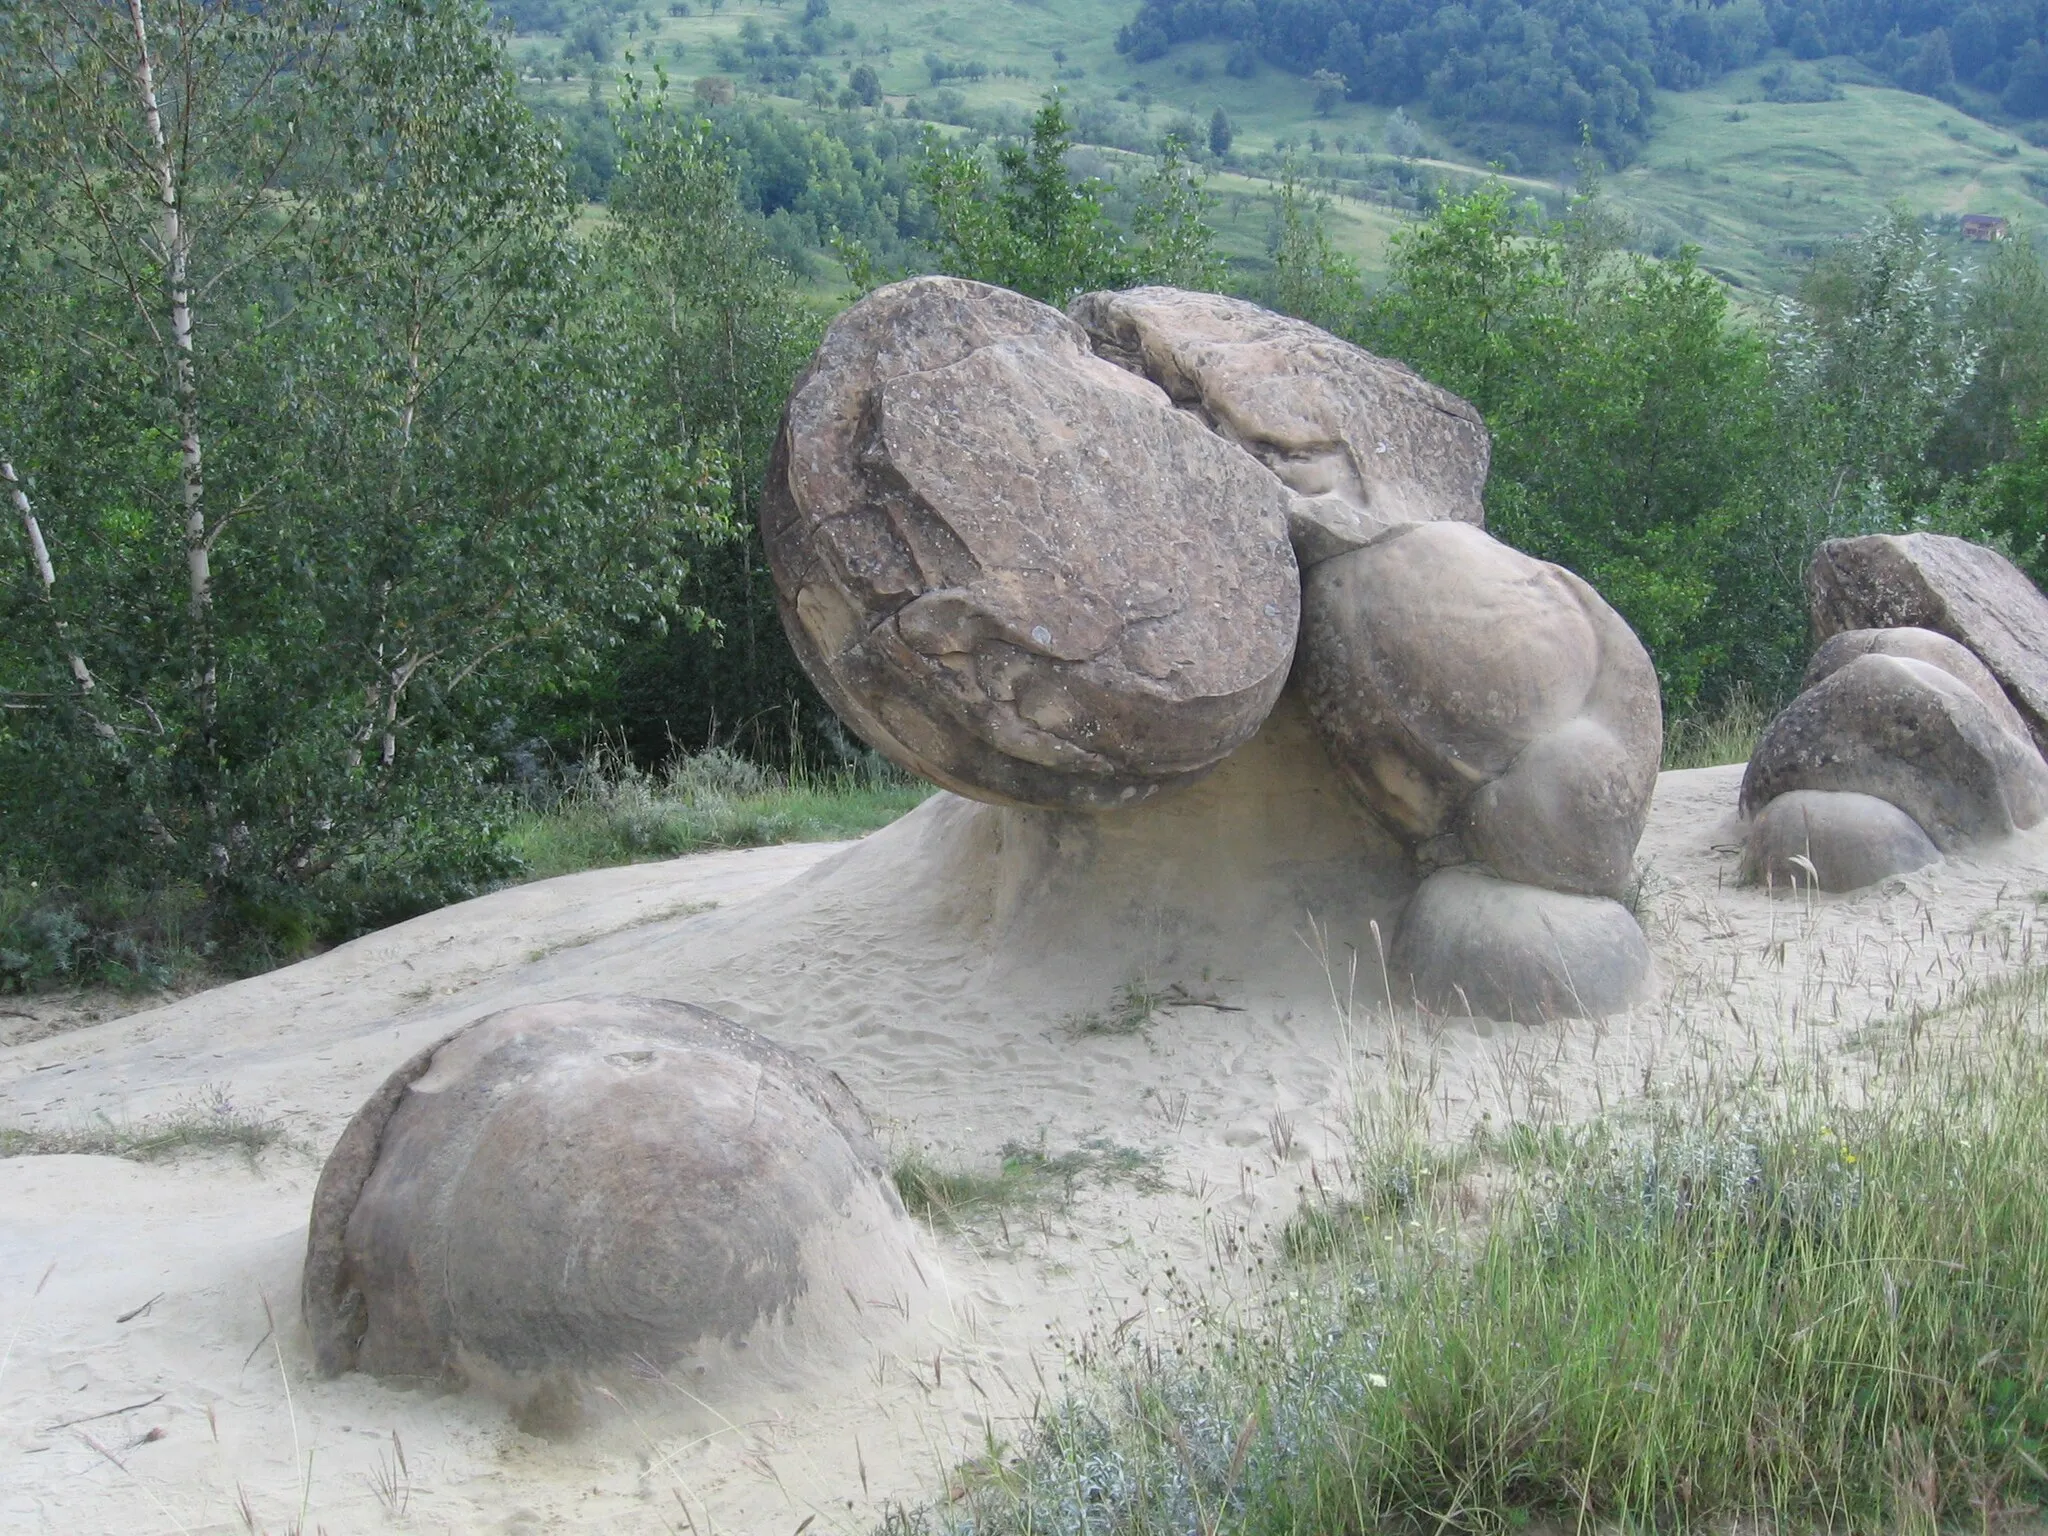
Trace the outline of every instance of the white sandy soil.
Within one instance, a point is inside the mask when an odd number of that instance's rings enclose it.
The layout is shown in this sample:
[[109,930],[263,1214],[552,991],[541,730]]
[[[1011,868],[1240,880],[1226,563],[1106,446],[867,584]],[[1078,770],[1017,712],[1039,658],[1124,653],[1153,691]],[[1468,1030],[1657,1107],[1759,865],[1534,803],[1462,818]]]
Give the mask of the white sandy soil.
[[[215,1091],[286,1124],[294,1145],[256,1160],[205,1152],[146,1166],[99,1156],[0,1160],[0,1530],[63,1533],[270,1530],[468,1532],[865,1531],[888,1505],[945,1496],[949,1466],[1018,1431],[1078,1352],[1109,1339],[1172,1338],[1239,1294],[1307,1183],[1340,1177],[1346,1115],[1397,1064],[1428,1086],[1445,1125],[1565,1116],[1777,1059],[1835,1059],[1867,1030],[2033,959],[2037,894],[2048,888],[2048,834],[2039,833],[1848,896],[1788,901],[1734,886],[1736,767],[1664,774],[1643,844],[1640,910],[1659,962],[1654,998],[1627,1016],[1589,1023],[1388,1020],[1376,944],[1409,887],[1392,852],[1356,814],[1289,702],[1256,740],[1207,780],[1152,808],[1105,818],[996,811],[944,795],[863,842],[703,855],[509,889],[381,932],[304,963],[129,1016],[0,1047],[0,1124],[61,1128],[165,1114]],[[1069,1201],[923,1238],[934,1286],[930,1320],[898,1342],[802,1383],[703,1406],[654,1382],[611,1423],[564,1444],[527,1437],[490,1401],[314,1377],[296,1307],[306,1208],[321,1160],[355,1107],[400,1061],[468,1019],[516,1002],[611,992],[676,997],[719,1010],[840,1072],[897,1151],[922,1150],[940,1165],[993,1165],[1003,1144],[1136,1149],[1152,1161],[1136,1178],[1084,1179]],[[1133,979],[1182,999],[1138,1034],[1077,1034],[1074,1023]]]

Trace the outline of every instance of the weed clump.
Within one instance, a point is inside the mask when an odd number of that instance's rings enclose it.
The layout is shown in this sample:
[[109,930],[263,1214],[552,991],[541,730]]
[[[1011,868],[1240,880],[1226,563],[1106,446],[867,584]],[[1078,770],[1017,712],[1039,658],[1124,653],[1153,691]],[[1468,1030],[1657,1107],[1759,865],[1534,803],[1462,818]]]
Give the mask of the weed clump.
[[1098,1135],[1065,1152],[1052,1154],[1041,1144],[1006,1143],[992,1168],[941,1167],[920,1151],[899,1157],[892,1171],[898,1192],[912,1216],[943,1226],[961,1226],[980,1219],[1000,1218],[1006,1212],[1070,1204],[1080,1184],[1091,1178],[1102,1183],[1126,1181],[1148,1188],[1157,1177],[1157,1157]]
[[191,1102],[165,1114],[125,1123],[103,1118],[98,1124],[66,1129],[0,1126],[0,1157],[71,1155],[113,1156],[139,1162],[157,1161],[188,1151],[236,1151],[253,1161],[261,1152],[289,1143],[283,1124],[235,1104],[222,1089],[211,1089]]

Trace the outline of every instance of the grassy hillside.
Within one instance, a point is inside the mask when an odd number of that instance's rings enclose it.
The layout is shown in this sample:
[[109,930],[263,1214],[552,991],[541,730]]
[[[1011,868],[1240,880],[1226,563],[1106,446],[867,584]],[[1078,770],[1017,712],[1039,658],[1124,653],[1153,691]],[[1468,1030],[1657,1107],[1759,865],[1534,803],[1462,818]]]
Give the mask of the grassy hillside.
[[1829,239],[1853,231],[1895,200],[1922,214],[1990,213],[2025,222],[2042,213],[2042,189],[2048,189],[2048,153],[1932,99],[1891,89],[1845,84],[1840,100],[1787,104],[1765,101],[1754,69],[1705,90],[1660,97],[1658,130],[1642,160],[1611,180],[1610,189],[1634,212],[1653,243],[1685,241],[1701,246],[1709,263],[1728,280],[1750,290],[1776,288]]
[[[1262,63],[1248,79],[1225,74],[1223,43],[1186,44],[1143,66],[1115,53],[1112,41],[1128,7],[1098,0],[834,0],[829,18],[814,29],[829,45],[812,63],[836,87],[860,64],[876,70],[890,113],[1023,117],[1052,88],[1066,91],[1087,140],[1134,151],[1175,130],[1200,143],[1218,106],[1233,122],[1235,171],[1215,175],[1220,230],[1229,255],[1254,264],[1262,258],[1271,221],[1269,173],[1276,151],[1290,150],[1317,181],[1340,188],[1386,161],[1386,109],[1349,101],[1318,117],[1307,81]],[[1696,243],[1711,268],[1753,296],[1781,290],[1819,247],[1868,223],[1894,200],[1924,214],[1992,213],[2027,222],[2048,195],[2048,152],[1929,97],[1873,85],[1842,85],[1837,99],[1799,103],[1767,101],[1764,79],[1780,61],[1737,72],[1706,90],[1658,93],[1655,132],[1644,155],[1608,183],[1614,198],[1636,216],[1645,248],[1662,251]],[[744,29],[798,36],[802,0],[692,0],[687,16],[645,12],[634,31],[613,27],[613,47],[686,83],[707,74],[731,74],[747,95],[771,94],[733,67]],[[1405,216],[1401,209],[1340,192],[1331,205],[1332,236],[1371,273],[1383,267],[1386,239]],[[588,89],[589,60],[570,60],[574,78],[562,79],[562,37],[523,37],[513,53],[551,80],[539,88],[559,101],[579,100]],[[1460,157],[1419,113],[1424,152],[1411,163],[1457,185],[1486,169]],[[785,111],[837,111],[813,81],[776,87]],[[1084,168],[1114,177],[1127,162],[1105,153]],[[931,59],[974,72],[933,83]],[[1512,177],[1533,194],[1557,193],[1553,181]]]

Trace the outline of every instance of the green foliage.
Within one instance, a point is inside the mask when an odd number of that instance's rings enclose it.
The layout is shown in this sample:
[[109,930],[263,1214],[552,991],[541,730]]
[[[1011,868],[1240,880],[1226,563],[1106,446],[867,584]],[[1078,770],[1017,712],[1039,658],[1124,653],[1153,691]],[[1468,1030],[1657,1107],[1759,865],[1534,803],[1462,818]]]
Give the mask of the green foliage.
[[1107,188],[1092,180],[1074,181],[1066,167],[1074,126],[1056,95],[1034,117],[1027,142],[998,146],[993,170],[978,152],[931,138],[919,177],[937,226],[930,249],[939,271],[1001,286],[1061,306],[1079,293],[1155,281],[1202,289],[1219,286],[1225,271],[1208,218],[1214,204],[1187,159],[1187,145],[1170,136],[1141,189],[1128,238],[1103,206]]
[[530,875],[541,877],[716,849],[853,838],[878,829],[915,807],[932,793],[931,785],[906,777],[871,756],[855,767],[821,772],[782,773],[720,748],[675,759],[655,773],[641,770],[622,754],[601,752],[586,760],[578,783],[556,804],[523,815],[512,825],[507,839]]
[[1755,573],[1730,554],[1749,505],[1757,443],[1773,440],[1766,352],[1756,340],[1729,324],[1725,291],[1685,253],[1665,264],[1616,252],[1598,196],[1580,197],[1561,221],[1532,226],[1498,183],[1450,203],[1399,237],[1391,282],[1357,328],[1368,347],[1402,359],[1478,406],[1494,438],[1494,458],[1487,499],[1489,525],[1499,537],[1584,575],[1636,628],[1659,667],[1667,709],[1683,713],[1708,681],[1755,660],[1746,633],[1754,609],[1729,602]]
[[648,350],[646,385],[659,410],[718,454],[734,520],[746,534],[729,540],[713,527],[694,543],[684,594],[706,621],[701,627],[648,625],[635,635],[606,691],[582,699],[586,721],[621,730],[640,761],[659,761],[678,739],[712,745],[722,722],[726,739],[762,756],[781,753],[791,730],[801,742],[807,720],[814,751],[817,733],[829,720],[783,639],[771,579],[752,531],[784,398],[822,330],[823,317],[793,298],[788,272],[772,255],[760,226],[741,205],[738,170],[709,123],[673,112],[659,83],[651,90],[629,87],[620,117],[624,155],[600,256]]
[[1759,739],[1778,710],[1745,681],[1730,685],[1711,712],[1686,714],[1666,723],[1662,769],[1676,770],[1744,763],[1752,756]]
[[1291,160],[1284,168],[1278,198],[1277,225],[1272,242],[1273,272],[1262,297],[1269,306],[1342,335],[1356,331],[1365,303],[1364,289],[1355,263],[1332,246],[1324,223],[1322,201],[1303,187]]
[[[17,873],[77,888],[197,886],[221,936],[268,957],[474,892],[510,873],[488,742],[503,722],[606,666],[622,632],[675,615],[689,548],[721,536],[721,460],[645,393],[649,341],[570,231],[570,200],[553,147],[521,105],[481,12],[460,0],[386,0],[347,11],[313,0],[256,9],[166,6],[148,36],[164,114],[159,142],[139,87],[138,42],[126,14],[33,3],[0,20],[8,149],[0,177],[1,456],[11,456],[53,560],[47,584],[13,523],[0,632],[0,822]],[[166,176],[180,217],[162,214]]]
[[2048,584],[2048,415],[2020,421],[2012,456],[1993,467],[1952,504],[1953,523],[1941,530],[1990,538],[1998,542],[2038,585]]
[[1061,306],[1080,292],[1126,286],[1131,271],[1122,236],[1104,212],[1100,185],[1070,180],[1065,160],[1072,143],[1072,124],[1061,101],[1054,97],[1035,116],[1027,144],[1000,146],[993,171],[977,153],[932,139],[919,177],[935,214],[933,255],[941,271],[998,285]]
[[[2048,113],[2048,22],[2020,0],[1934,0],[1905,10],[1893,5],[1795,6],[1744,1],[1705,8],[1670,0],[1624,5],[1605,0],[1523,0],[1480,11],[1461,6],[1403,7],[1362,0],[1144,0],[1117,38],[1117,49],[1141,63],[1163,56],[1173,44],[1215,38],[1233,42],[1232,72],[1248,73],[1259,56],[1305,79],[1320,115],[1344,95],[1385,104],[1424,105],[1475,152],[1512,170],[1561,160],[1584,135],[1611,157],[1626,158],[1640,149],[1652,126],[1656,89],[1684,91],[1706,85],[1785,46],[1803,59],[1856,54],[1865,68],[1905,90],[1953,100],[1964,82],[1983,109],[2033,119]],[[1812,68],[1779,63],[1763,83],[1770,101],[1826,101],[1840,92]]]
[[1216,245],[1216,233],[1210,222],[1216,199],[1207,191],[1187,158],[1188,148],[1178,137],[1169,136],[1162,146],[1161,153],[1141,183],[1131,222],[1133,278],[1143,281],[1202,291],[1221,291],[1227,278],[1227,265]]

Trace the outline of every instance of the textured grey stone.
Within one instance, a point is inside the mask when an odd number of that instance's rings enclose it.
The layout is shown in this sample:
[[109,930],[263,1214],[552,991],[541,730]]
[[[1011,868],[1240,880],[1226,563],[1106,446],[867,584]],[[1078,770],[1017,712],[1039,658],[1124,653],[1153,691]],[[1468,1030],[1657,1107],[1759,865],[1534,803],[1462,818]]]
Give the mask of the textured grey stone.
[[1777,895],[1811,889],[1835,892],[1854,890],[1936,862],[1942,855],[1916,821],[1891,803],[1866,794],[1797,789],[1773,799],[1752,821],[1745,843],[1742,876],[1745,883],[1765,885]]
[[1316,327],[1239,299],[1159,287],[1080,296],[1068,311],[1087,331],[1097,353],[1149,379],[1223,437],[1250,450],[1296,493],[1289,510],[1290,530],[1303,567],[1362,546],[1399,524],[1450,519],[1480,525],[1491,443],[1478,414],[1468,403],[1420,378],[1401,364],[1374,356]]
[[2037,747],[2048,748],[2048,600],[2017,567],[1993,550],[1950,536],[1919,533],[1904,535],[1876,535],[1825,542],[1816,553],[1808,571],[1807,586],[1816,639],[1825,640],[1845,630],[1917,627],[1943,633],[1969,648],[1992,672],[2029,726]]
[[1583,582],[1569,572],[1522,555],[1463,522],[1403,526],[1370,546],[1323,562],[1307,574],[1300,674],[1307,701],[1335,756],[1378,816],[1417,845],[1433,845],[1446,865],[1463,856],[1484,860],[1507,879],[1610,896],[1626,887],[1661,756],[1661,709],[1654,670],[1633,631]]
[[1642,998],[1653,963],[1646,940],[1635,918],[1616,901],[1507,883],[1470,867],[1440,870],[1423,882],[1406,911],[1388,962],[1398,1000],[1408,993],[1428,1009],[1531,1022],[1568,1017],[1597,1017],[1620,1011]]
[[1751,818],[1782,794],[1803,788],[1874,795],[1906,812],[1944,852],[2034,825],[2048,812],[2048,769],[2030,740],[2007,729],[1969,686],[1938,666],[1904,656],[1871,653],[1853,657],[1798,697],[1768,726],[1746,769],[1741,792],[1741,813]]
[[1900,656],[1934,665],[1969,686],[2001,724],[2022,739],[2031,736],[2026,723],[1989,669],[1964,645],[1946,635],[1928,629],[1909,627],[1847,630],[1836,634],[1819,645],[1802,678],[1801,691],[1811,688],[1860,655],[1875,654]]
[[805,1323],[844,1328],[842,1286],[907,1283],[915,1268],[910,1227],[860,1109],[839,1079],[712,1013],[679,1003],[620,997],[514,1007],[464,1028],[408,1061],[354,1117],[324,1168],[313,1206],[303,1284],[303,1307],[321,1370],[483,1386],[543,1420],[542,1428],[569,1427],[582,1383],[778,1337]]
[[1299,619],[1299,575],[1287,535],[1288,489],[1257,461],[1172,405],[1159,388],[1093,355],[1080,328],[1053,308],[1003,290],[951,278],[922,278],[880,289],[838,317],[790,398],[768,476],[761,526],[787,629],[808,674],[854,731],[900,764],[974,798],[1060,809],[1125,806],[1205,771],[1256,731],[1287,678]]

